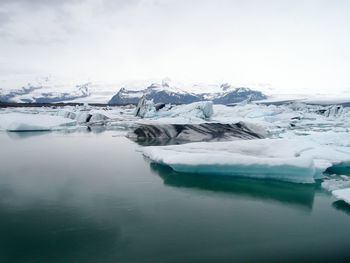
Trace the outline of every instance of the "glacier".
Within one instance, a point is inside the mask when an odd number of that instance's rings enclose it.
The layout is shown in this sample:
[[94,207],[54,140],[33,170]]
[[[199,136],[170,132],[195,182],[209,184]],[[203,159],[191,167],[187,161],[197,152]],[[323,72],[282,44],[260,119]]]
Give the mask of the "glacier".
[[91,83],[87,83],[75,85],[72,87],[63,87],[57,88],[57,85],[55,85],[46,80],[46,81],[33,84],[29,83],[21,88],[12,90],[0,90],[0,101],[4,102],[25,103],[52,103],[70,101],[89,97],[91,94],[90,90],[91,88]]

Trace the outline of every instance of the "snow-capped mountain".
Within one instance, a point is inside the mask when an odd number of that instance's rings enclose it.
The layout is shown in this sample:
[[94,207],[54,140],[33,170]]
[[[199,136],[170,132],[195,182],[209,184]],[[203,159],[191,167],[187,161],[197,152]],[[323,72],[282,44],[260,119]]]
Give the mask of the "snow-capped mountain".
[[238,103],[247,100],[255,101],[258,100],[266,99],[268,97],[262,93],[262,92],[243,87],[238,88],[234,88],[232,87],[228,84],[223,84],[222,87],[223,92],[214,95],[213,102],[217,104],[223,104],[225,105],[233,103]]
[[6,91],[1,89],[0,90],[0,101],[5,102],[9,102],[16,101],[16,98],[19,97],[24,97],[34,91],[41,88],[42,87],[37,87],[33,86],[30,84],[28,84],[28,85],[19,89]]
[[172,85],[171,80],[166,79],[159,83],[154,83],[144,89],[136,91],[134,90],[129,90],[125,87],[121,88],[117,94],[113,96],[109,102],[109,104],[134,104],[138,102],[141,97],[145,96],[149,100],[153,99],[155,103],[163,102],[162,103],[185,104],[202,100],[200,96],[183,90]]
[[260,100],[268,98],[261,92],[249,89],[250,88],[235,88],[228,84],[224,84],[216,88],[216,92],[206,93],[205,87],[201,90],[199,85],[195,85],[194,89],[189,90],[196,90],[196,93],[186,91],[183,89],[178,88],[173,85],[170,80],[167,79],[162,81],[162,83],[154,83],[142,90],[130,90],[125,87],[121,88],[117,94],[113,96],[109,103],[110,104],[136,104],[143,95],[149,100],[152,100],[156,103],[160,103],[185,104],[205,100],[211,100],[217,104],[226,104],[237,103],[248,99],[253,100]]
[[154,103],[159,103],[186,104],[199,101],[208,100],[212,101],[217,104],[227,104],[240,102],[246,100],[261,100],[267,98],[263,93],[247,88],[239,88],[226,84],[219,85],[215,84],[185,84],[174,82],[167,78],[160,81],[131,81],[120,84],[111,84],[96,82],[88,82],[77,85],[76,82],[67,82],[60,79],[50,77],[46,77],[34,81],[18,89],[0,89],[0,101],[5,102],[30,103],[49,103],[66,102],[93,103],[126,104],[137,104],[140,98],[144,96],[149,100],[153,99]]
[[0,89],[0,101],[5,102],[30,103],[53,103],[74,100],[78,98],[84,98],[90,96],[90,89],[91,83],[86,83],[79,85],[73,85],[73,87],[63,87],[58,84],[52,84],[49,78],[46,78],[42,81],[40,81],[35,84],[28,83],[27,85],[19,89],[11,90],[4,90]]

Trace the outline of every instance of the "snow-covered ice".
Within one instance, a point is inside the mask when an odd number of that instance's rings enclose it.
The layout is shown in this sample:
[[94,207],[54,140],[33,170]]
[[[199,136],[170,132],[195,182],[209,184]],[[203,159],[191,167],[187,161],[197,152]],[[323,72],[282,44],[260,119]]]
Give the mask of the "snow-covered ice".
[[342,200],[349,204],[350,204],[350,188],[344,188],[346,189],[341,189],[332,191],[332,195],[336,198],[340,200]]
[[270,139],[244,140],[224,142],[209,142],[193,143],[182,145],[154,147],[155,146],[143,148],[143,154],[154,162],[167,165],[179,172],[183,172],[205,174],[214,174],[263,178],[276,179],[293,182],[306,183],[313,183],[315,179],[322,177],[322,173],[329,167],[344,162],[350,162],[350,150],[340,146],[334,146],[322,145],[303,139]]
[[350,178],[346,176],[342,175],[343,176],[337,176],[337,178],[328,178],[323,181],[321,185],[322,187],[323,188],[328,191],[338,190],[339,189],[346,188],[350,187]]
[[66,118],[59,116],[55,116],[40,114],[11,113],[5,114],[0,114],[0,130],[11,131],[44,131],[51,130],[74,125],[76,124],[76,121]]

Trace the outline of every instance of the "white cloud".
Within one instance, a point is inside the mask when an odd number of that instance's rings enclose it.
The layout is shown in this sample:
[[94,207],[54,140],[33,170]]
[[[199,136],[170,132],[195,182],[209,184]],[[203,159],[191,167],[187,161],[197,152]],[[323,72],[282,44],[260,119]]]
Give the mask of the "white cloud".
[[249,0],[245,1],[176,0],[103,0],[49,1],[1,0],[0,5],[0,44],[1,56],[0,72],[19,69],[40,74],[56,74],[71,77],[111,81],[121,81],[126,79],[157,78],[168,76],[178,80],[226,82],[237,84],[268,83],[281,89],[306,89],[310,91],[342,89],[350,86],[348,68],[350,68],[349,34],[350,20],[349,16],[350,6],[347,1],[308,0],[304,1]]

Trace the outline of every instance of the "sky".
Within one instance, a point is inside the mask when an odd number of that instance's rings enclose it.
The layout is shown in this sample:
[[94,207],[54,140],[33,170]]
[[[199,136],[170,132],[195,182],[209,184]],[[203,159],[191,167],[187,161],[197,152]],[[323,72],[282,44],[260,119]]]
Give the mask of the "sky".
[[237,85],[264,85],[287,91],[300,90],[312,92],[350,91],[350,1],[344,0],[134,0],[0,0],[0,85],[7,85],[6,79],[11,79],[16,84],[31,77],[53,75],[80,81],[94,81],[117,82],[134,79],[144,79],[169,77],[178,81],[216,83],[228,82]]

